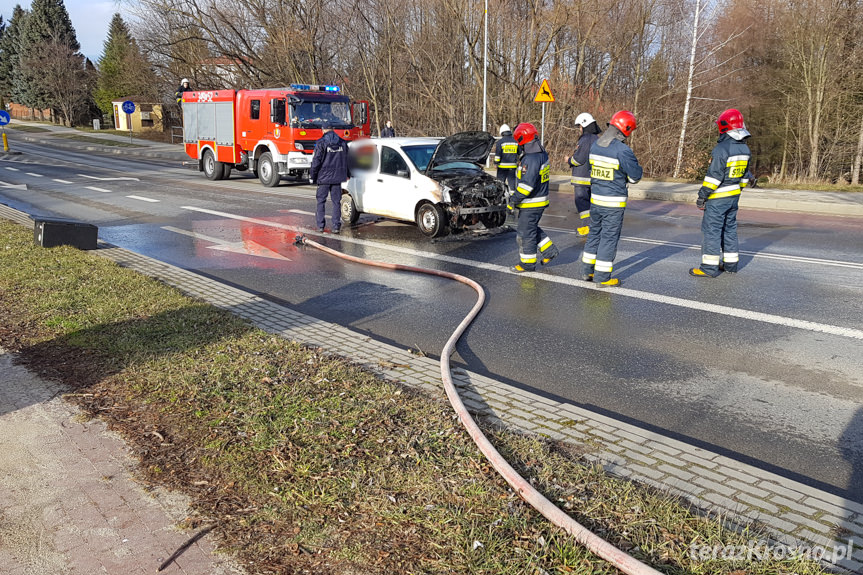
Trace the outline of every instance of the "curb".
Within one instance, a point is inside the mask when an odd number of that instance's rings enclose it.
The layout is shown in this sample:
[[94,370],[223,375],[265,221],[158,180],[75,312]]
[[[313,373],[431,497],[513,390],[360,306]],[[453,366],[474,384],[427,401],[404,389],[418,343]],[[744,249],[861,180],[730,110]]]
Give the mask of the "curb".
[[[467,409],[487,422],[555,440],[571,443],[590,450],[585,457],[613,474],[651,486],[688,501],[707,514],[730,517],[735,524],[760,527],[772,534],[771,538],[784,546],[819,546],[833,553],[851,540],[863,541],[863,505],[727,457],[581,407],[531,392],[461,368],[453,369],[453,380]],[[349,358],[386,378],[443,397],[438,360],[415,356],[405,349],[390,345],[339,325],[326,322],[192,272],[116,247],[102,245],[96,254],[175,287],[183,293],[240,316],[262,330]],[[863,573],[863,548],[829,567],[840,567],[854,573]],[[26,225],[32,221],[27,215],[0,204],[0,216]]]

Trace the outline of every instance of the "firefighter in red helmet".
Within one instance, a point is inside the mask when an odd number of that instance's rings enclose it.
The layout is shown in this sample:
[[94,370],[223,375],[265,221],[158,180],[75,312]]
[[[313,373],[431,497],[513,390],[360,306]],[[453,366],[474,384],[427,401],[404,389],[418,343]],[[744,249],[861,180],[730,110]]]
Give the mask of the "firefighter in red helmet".
[[546,266],[558,253],[558,249],[538,225],[545,209],[549,204],[549,184],[550,168],[548,154],[537,139],[537,129],[530,123],[520,123],[512,134],[523,152],[516,170],[516,188],[509,197],[507,207],[511,211],[518,207],[517,236],[520,262],[510,269],[517,273],[536,270],[537,261]]
[[751,136],[745,126],[743,116],[738,109],[728,109],[721,113],[716,122],[720,136],[717,144],[713,149],[711,162],[698,194],[697,207],[703,211],[702,228],[703,237],[701,266],[688,270],[691,276],[709,278],[717,277],[722,271],[733,273],[737,271],[739,261],[737,227],[737,216],[739,197],[743,188],[748,185],[750,176],[748,169],[751,153],[746,141]]
[[589,158],[591,170],[590,228],[582,256],[582,280],[595,282],[600,287],[610,287],[619,285],[619,278],[612,278],[613,264],[621,231],[628,192],[627,185],[637,183],[644,173],[634,153],[625,141],[637,127],[636,119],[632,113],[624,110],[613,115],[606,130],[591,147]]

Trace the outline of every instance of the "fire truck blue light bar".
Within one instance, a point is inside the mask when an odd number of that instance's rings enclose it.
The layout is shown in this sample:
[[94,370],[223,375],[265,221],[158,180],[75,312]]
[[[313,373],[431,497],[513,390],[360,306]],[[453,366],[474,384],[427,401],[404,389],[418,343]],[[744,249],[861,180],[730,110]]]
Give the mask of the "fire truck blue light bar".
[[335,92],[339,92],[340,90],[339,86],[333,85],[319,85],[297,84],[291,84],[291,88],[295,90],[304,91],[320,91]]

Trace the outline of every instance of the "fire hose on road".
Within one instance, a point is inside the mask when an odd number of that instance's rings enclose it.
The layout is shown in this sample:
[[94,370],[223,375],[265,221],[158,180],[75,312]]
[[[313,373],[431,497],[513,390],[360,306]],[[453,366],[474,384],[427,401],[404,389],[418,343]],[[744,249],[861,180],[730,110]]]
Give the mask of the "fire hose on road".
[[485,301],[485,291],[476,281],[461,275],[442,271],[376,261],[349,255],[298,235],[294,243],[310,246],[336,257],[357,263],[391,270],[406,271],[448,278],[469,286],[477,292],[477,301],[452,334],[443,348],[440,361],[441,375],[449,401],[464,426],[476,444],[495,469],[519,496],[555,525],[561,528],[596,555],[608,561],[628,575],[660,575],[658,571],[632,557],[587,529],[555,505],[538,491],[511,466],[489,441],[469,413],[458,395],[451,377],[450,358],[460,337],[480,311]]

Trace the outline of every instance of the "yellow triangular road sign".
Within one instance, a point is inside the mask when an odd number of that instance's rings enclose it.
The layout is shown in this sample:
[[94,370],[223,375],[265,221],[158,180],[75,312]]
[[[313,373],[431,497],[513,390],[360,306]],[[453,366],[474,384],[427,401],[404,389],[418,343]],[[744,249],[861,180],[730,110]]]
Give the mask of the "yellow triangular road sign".
[[543,103],[546,102],[553,102],[555,101],[554,97],[551,92],[547,79],[543,79],[540,87],[534,99],[535,102]]

